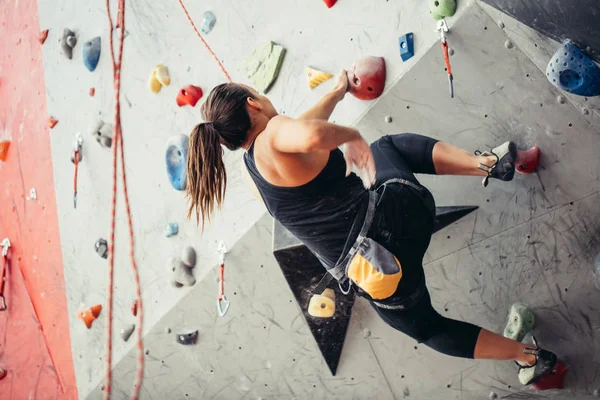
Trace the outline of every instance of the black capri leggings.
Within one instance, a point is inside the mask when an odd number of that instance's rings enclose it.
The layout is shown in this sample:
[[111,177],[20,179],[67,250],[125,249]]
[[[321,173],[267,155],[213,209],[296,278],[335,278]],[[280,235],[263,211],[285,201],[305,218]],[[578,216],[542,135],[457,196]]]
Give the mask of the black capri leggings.
[[[377,170],[376,185],[381,196],[372,227],[368,235],[392,252],[402,264],[403,276],[396,292],[391,298],[377,302],[389,305],[406,304],[406,309],[390,309],[378,307],[370,300],[375,310],[387,324],[431,348],[448,355],[465,358],[473,358],[475,347],[481,328],[468,323],[443,317],[432,306],[430,296],[425,285],[425,278],[422,261],[431,238],[433,223],[432,209],[426,206],[420,194],[414,189],[400,183],[392,183],[383,188],[379,187],[386,181],[396,178],[404,179],[420,185],[414,173],[435,174],[432,153],[437,140],[417,134],[396,134],[382,137],[371,145]],[[416,293],[421,293],[421,296],[408,302],[405,300]],[[434,206],[433,198],[429,192],[424,189]]]

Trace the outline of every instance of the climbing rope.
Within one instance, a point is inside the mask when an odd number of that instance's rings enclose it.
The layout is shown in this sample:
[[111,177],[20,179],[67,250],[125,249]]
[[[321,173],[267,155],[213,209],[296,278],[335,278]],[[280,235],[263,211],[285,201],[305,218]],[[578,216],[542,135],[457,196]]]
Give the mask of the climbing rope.
[[185,14],[193,28],[196,33],[204,45],[218,64],[221,70],[225,76],[227,81],[231,83],[232,80],[228,73],[218,58],[198,30],[195,24],[191,18],[182,0],[178,0]]
[[128,196],[123,141],[120,114],[120,94],[122,61],[125,33],[125,0],[118,0],[117,21],[117,31],[119,38],[119,50],[117,58],[115,55],[113,41],[113,23],[110,8],[110,0],[106,0],[106,7],[109,25],[109,38],[111,59],[112,63],[115,95],[114,135],[113,158],[113,176],[111,222],[111,230],[109,244],[109,281],[107,307],[107,342],[106,373],[103,400],[109,400],[111,395],[112,359],[112,320],[115,236],[117,185],[117,168],[118,154],[120,150],[120,157],[122,176],[123,194],[129,231],[130,258],[135,282],[137,309],[137,361],[136,376],[131,399],[138,400],[143,378],[144,359],[142,333],[143,321],[140,280],[134,252],[135,246],[131,213]]

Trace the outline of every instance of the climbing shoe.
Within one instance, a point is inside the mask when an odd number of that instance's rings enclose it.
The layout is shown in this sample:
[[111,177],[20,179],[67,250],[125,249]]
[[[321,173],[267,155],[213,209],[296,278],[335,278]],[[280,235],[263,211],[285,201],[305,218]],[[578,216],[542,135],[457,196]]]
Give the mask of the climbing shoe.
[[496,162],[491,166],[479,163],[478,168],[484,171],[488,174],[483,180],[482,183],[485,188],[488,184],[489,178],[495,178],[504,181],[510,181],[513,179],[515,171],[515,161],[517,157],[517,148],[515,142],[509,141],[489,151],[482,152],[478,150],[474,152],[476,156],[493,156],[496,158]]
[[541,377],[551,373],[557,364],[557,356],[552,352],[539,348],[534,337],[533,340],[533,345],[536,349],[530,348],[523,349],[525,354],[533,354],[536,358],[536,363],[531,366],[524,365],[517,362],[519,367],[518,376],[520,382],[524,385],[529,385],[538,381]]

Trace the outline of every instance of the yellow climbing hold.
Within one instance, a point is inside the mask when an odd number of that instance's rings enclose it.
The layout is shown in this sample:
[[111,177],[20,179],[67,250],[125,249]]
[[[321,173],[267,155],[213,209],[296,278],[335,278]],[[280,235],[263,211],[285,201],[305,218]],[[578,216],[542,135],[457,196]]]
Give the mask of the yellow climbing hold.
[[155,67],[155,72],[156,78],[160,83],[160,84],[164,86],[168,86],[170,83],[170,76],[169,76],[167,67],[163,65],[157,65],[156,69]]
[[153,70],[148,83],[149,88],[152,92],[157,93],[161,90],[162,86],[156,75],[156,68]]
[[329,318],[333,316],[335,312],[335,294],[333,289],[328,288],[320,295],[313,295],[309,302],[308,311],[309,315],[320,318]]
[[329,79],[334,75],[309,67],[306,68],[306,73],[308,80],[309,85],[311,89],[312,89]]

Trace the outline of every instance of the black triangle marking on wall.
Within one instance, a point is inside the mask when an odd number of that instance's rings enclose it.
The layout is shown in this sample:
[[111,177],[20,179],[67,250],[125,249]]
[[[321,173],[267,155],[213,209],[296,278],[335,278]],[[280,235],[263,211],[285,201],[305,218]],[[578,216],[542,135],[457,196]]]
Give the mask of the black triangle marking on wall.
[[[323,357],[331,372],[335,376],[342,351],[354,304],[355,296],[353,291],[345,296],[334,281],[330,286],[335,292],[336,311],[332,318],[315,318],[308,314],[308,305],[312,294],[311,289],[315,287],[326,272],[319,260],[296,238],[280,224],[275,220],[273,234],[273,253],[298,304]],[[434,228],[434,233],[451,224],[478,208],[474,206],[455,206],[451,207],[437,207]]]

